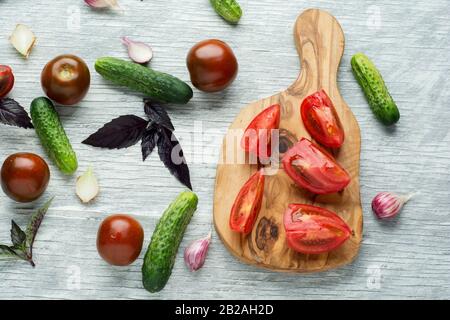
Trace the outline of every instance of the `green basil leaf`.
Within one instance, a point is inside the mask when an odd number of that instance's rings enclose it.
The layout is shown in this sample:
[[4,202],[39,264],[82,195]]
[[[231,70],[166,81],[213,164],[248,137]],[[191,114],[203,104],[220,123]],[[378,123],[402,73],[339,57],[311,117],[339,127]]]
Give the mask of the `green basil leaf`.
[[6,245],[0,245],[0,259],[5,258],[19,258],[19,257],[15,251],[10,247]]

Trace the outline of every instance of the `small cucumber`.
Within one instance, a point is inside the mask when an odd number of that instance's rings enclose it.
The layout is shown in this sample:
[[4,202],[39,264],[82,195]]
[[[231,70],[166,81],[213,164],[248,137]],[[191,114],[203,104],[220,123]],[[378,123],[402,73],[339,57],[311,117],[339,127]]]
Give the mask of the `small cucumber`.
[[118,85],[126,86],[131,89],[142,93],[152,98],[161,102],[170,103],[186,104],[193,96],[193,92],[189,85],[174,76],[156,71],[142,65],[124,60],[110,57],[98,58],[95,64],[95,69],[100,75]]
[[365,94],[371,108],[376,117],[384,124],[388,126],[395,124],[400,120],[400,113],[393,99],[390,94],[380,73],[370,59],[365,54],[359,53],[354,55],[351,61],[352,68],[355,78],[361,86]]
[[177,253],[180,244],[187,226],[191,220],[192,216],[197,209],[198,199],[196,194],[190,191],[186,191],[181,193],[170,205],[163,214],[156,227],[144,258],[144,264],[142,267],[142,280],[145,289],[151,292],[157,292],[162,290],[169,279]]
[[31,104],[31,118],[37,134],[41,141],[49,156],[56,164],[59,169],[64,173],[70,175],[76,171],[78,166],[76,154],[73,150],[60,121],[59,116],[52,102],[47,97],[41,97],[33,100]]
[[142,269],[143,279],[143,284],[146,290],[153,293],[163,289],[170,277],[178,249],[187,226],[197,207],[198,201],[196,194],[190,191],[186,191],[181,193],[164,212],[152,236],[151,242],[145,255]]
[[236,0],[210,0],[210,2],[213,7],[218,14],[224,19],[229,22],[234,24],[238,23],[242,15],[242,10],[240,6]]

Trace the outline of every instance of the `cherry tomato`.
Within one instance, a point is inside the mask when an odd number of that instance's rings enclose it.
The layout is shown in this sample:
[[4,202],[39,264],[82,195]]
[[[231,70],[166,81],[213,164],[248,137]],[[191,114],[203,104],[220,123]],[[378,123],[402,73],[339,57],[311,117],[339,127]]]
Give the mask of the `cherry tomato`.
[[238,70],[238,65],[237,60],[232,50],[225,42],[214,39],[198,42],[189,52],[187,58],[187,66],[190,73],[192,84],[201,91],[210,92],[215,92],[220,91],[228,87],[235,80]]
[[1,169],[1,183],[3,191],[12,199],[19,202],[30,202],[35,200],[43,194],[47,187],[50,176],[49,168],[44,159],[37,155],[32,153],[17,153],[9,156],[4,162]]
[[321,208],[309,205],[299,204],[290,204],[284,216],[284,224],[288,246],[292,249],[300,253],[307,254],[320,254],[329,252],[339,247],[351,236],[352,232],[349,226],[334,212]]
[[138,257],[142,248],[144,237],[143,229],[139,222],[130,216],[121,214],[116,214],[108,217],[103,221],[99,228],[97,238],[97,248],[100,255],[105,261],[112,265],[119,266],[125,266],[134,262]]
[[341,191],[349,184],[351,180],[349,174],[336,162],[332,156],[318,146],[314,144],[306,138],[302,138],[299,142],[290,149],[285,155],[282,160],[283,166],[287,174],[301,187],[316,194],[329,194]]
[[13,88],[15,79],[12,70],[9,66],[4,65],[0,65],[0,98],[2,98],[6,96],[12,89]]
[[245,131],[241,141],[241,147],[247,152],[258,156],[259,158],[264,159],[270,158],[271,154],[271,141],[272,131],[279,128],[281,108],[280,105],[276,104],[264,110],[254,118]]
[[302,102],[301,109],[301,116],[306,129],[313,138],[323,145],[332,148],[340,148],[344,142],[345,137],[339,117],[331,100],[325,91],[321,90],[308,97]]
[[83,99],[89,90],[90,82],[90,72],[85,62],[79,57],[72,55],[60,55],[47,63],[41,74],[41,85],[46,95],[57,103],[64,105],[72,105],[77,103]]
[[229,224],[231,229],[236,232],[247,234],[253,230],[253,226],[260,211],[261,207],[264,190],[264,171],[260,170],[251,176],[249,180],[245,184],[240,191],[234,203],[231,211]]

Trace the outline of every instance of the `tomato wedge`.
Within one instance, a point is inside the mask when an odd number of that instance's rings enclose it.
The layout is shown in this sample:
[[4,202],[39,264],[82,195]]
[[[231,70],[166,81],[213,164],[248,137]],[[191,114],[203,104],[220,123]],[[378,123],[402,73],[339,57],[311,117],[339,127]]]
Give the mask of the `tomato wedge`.
[[314,206],[301,204],[290,204],[284,216],[284,224],[288,246],[292,249],[300,253],[307,254],[320,254],[329,252],[339,247],[351,236],[352,232],[347,223],[335,213],[326,209]]
[[340,148],[344,142],[345,137],[343,129],[337,113],[332,101],[324,90],[321,90],[305,98],[301,105],[301,117],[306,129],[313,138],[326,147],[335,148]]
[[258,156],[259,158],[264,159],[270,158],[271,154],[271,142],[272,130],[279,129],[281,109],[280,105],[276,104],[264,110],[254,118],[245,131],[241,141],[241,147],[247,152]]
[[247,234],[251,231],[261,208],[264,189],[264,172],[262,168],[261,170],[252,175],[242,188],[239,193],[234,203],[231,211],[229,224],[231,229],[236,232]]
[[337,163],[332,156],[306,138],[302,138],[299,142],[290,149],[284,156],[282,160],[283,166],[287,174],[301,187],[315,194],[329,194],[338,192],[344,189],[350,182],[350,177],[346,170]]

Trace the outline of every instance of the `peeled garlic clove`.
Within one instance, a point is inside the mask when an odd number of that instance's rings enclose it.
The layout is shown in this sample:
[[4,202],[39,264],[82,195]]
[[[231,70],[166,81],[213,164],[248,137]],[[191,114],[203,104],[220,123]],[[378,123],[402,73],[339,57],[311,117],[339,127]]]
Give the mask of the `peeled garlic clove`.
[[402,209],[405,204],[411,199],[413,195],[399,195],[394,193],[386,192],[381,192],[373,199],[372,204],[372,209],[376,216],[380,219],[386,219],[395,217]]
[[141,64],[149,62],[151,60],[153,56],[153,52],[151,48],[151,47],[144,43],[134,41],[126,37],[122,37],[121,40],[124,45],[127,46],[128,50],[128,54],[131,59],[135,62]]
[[80,199],[83,203],[87,203],[95,198],[99,192],[99,188],[98,181],[95,175],[94,175],[92,167],[89,167],[85,173],[77,179],[76,186],[76,193]]
[[207,237],[197,240],[192,243],[185,249],[184,256],[185,263],[188,268],[192,271],[196,271],[200,269],[204,264],[207,254],[211,240],[211,231]]
[[85,0],[85,3],[91,7],[96,8],[109,8],[117,10],[119,10],[121,9],[119,5],[117,0]]
[[18,24],[15,29],[11,35],[9,39],[14,48],[27,59],[35,43],[36,38],[33,32],[27,26],[22,24]]

